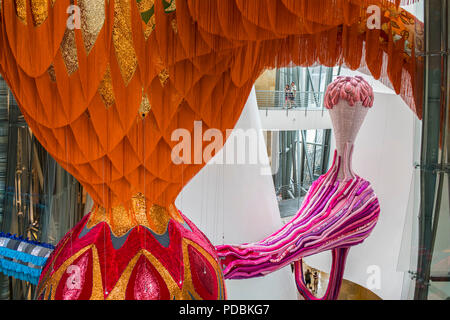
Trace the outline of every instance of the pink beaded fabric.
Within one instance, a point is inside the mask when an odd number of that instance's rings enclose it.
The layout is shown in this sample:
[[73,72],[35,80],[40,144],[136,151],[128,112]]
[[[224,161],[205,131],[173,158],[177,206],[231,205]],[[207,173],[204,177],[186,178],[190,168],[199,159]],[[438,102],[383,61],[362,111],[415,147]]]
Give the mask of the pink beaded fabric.
[[345,76],[338,76],[337,79],[328,86],[325,97],[325,108],[331,109],[342,99],[347,101],[350,106],[354,106],[356,102],[362,102],[363,107],[372,107],[374,100],[373,90],[369,83],[359,76],[353,77]]
[[[325,99],[333,124],[336,141],[336,149],[332,166],[328,171],[312,184],[298,212],[293,219],[279,230],[258,242],[238,245],[224,245],[216,247],[226,279],[243,279],[263,276],[294,262],[296,283],[300,294],[306,299],[337,299],[342,281],[346,258],[350,247],[362,243],[372,232],[377,222],[380,211],[378,199],[370,183],[356,174],[352,169],[351,161],[354,141],[366,115],[374,100],[373,91],[369,84],[360,77],[338,77],[328,88]],[[333,260],[329,283],[326,293],[322,298],[315,297],[307,288],[303,279],[302,258],[328,250],[332,251]]]

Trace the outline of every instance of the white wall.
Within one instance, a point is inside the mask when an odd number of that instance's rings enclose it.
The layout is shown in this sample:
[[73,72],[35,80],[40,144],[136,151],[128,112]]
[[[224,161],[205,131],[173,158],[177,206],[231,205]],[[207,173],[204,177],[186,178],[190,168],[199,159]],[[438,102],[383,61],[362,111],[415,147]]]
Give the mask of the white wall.
[[[272,178],[269,171],[269,175],[261,175],[262,169],[267,169],[263,164],[269,164],[257,107],[255,91],[253,89],[236,127],[241,129],[256,128],[258,135],[258,148],[263,151],[262,164],[208,164],[189,182],[177,199],[176,206],[198,226],[214,244],[236,244],[257,241],[271,234],[282,226]],[[245,280],[226,280],[228,299],[296,299],[297,293],[293,276],[289,266],[265,277]],[[229,140],[225,145],[224,150],[229,150]],[[255,149],[246,152],[257,152]],[[222,156],[222,151],[217,156]]]
[[[399,96],[387,93],[379,93],[375,92],[375,104],[368,114],[357,138],[354,150],[353,167],[358,175],[370,181],[379,199],[381,211],[378,223],[373,232],[361,245],[352,248],[349,253],[344,278],[366,287],[371,279],[367,269],[373,266],[380,269],[380,287],[371,290],[384,299],[400,299],[404,272],[398,271],[398,261],[401,242],[413,172],[413,137],[415,116],[406,105]],[[330,270],[331,254],[323,253],[318,255],[306,258],[305,261],[312,266],[328,272]]]
[[259,111],[262,127],[265,130],[298,130],[321,129],[328,129],[332,128],[331,120],[327,109],[321,110],[322,109],[316,110],[307,109],[306,114],[304,109],[262,109]]

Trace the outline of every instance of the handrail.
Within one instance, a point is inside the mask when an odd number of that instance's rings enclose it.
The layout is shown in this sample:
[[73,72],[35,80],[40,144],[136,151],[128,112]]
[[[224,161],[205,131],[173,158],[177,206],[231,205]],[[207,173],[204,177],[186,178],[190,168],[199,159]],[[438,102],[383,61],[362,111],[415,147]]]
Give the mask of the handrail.
[[[286,101],[285,91],[265,90],[256,90],[256,97],[259,109],[286,108],[290,105]],[[292,104],[292,108],[303,108],[319,110],[323,108],[324,92],[302,91],[297,91],[295,94],[294,100]]]
[[302,185],[302,183],[292,183],[288,185],[283,185],[278,187],[275,191],[276,195],[281,195],[279,194],[284,193],[295,190],[296,189],[305,193],[308,191],[312,184],[312,182],[307,179],[309,181],[305,181]]

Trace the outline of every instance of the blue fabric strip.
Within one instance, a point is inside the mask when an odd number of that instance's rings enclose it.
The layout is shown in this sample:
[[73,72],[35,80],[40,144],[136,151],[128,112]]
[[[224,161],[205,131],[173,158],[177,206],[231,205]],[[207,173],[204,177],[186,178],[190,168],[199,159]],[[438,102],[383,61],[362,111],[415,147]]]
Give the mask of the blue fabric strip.
[[40,269],[36,269],[23,265],[13,262],[2,259],[0,259],[0,271],[8,276],[11,276],[21,280],[27,281],[33,284],[38,284],[40,275],[43,271]]
[[53,245],[45,243],[41,243],[37,241],[31,240],[22,236],[13,235],[9,233],[6,233],[0,232],[0,237],[3,237],[24,242],[44,247],[49,249],[53,249],[55,248]]
[[22,261],[27,263],[31,263],[35,265],[40,267],[44,266],[46,261],[47,261],[47,258],[38,256],[36,256],[22,252],[3,247],[0,247],[0,256],[4,256],[10,258]]

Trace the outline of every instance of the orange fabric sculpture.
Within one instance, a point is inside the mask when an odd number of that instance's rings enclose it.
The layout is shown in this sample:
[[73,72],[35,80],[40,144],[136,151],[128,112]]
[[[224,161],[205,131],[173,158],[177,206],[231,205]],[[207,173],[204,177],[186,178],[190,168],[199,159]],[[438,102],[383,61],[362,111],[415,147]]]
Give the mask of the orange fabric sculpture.
[[[399,0],[343,0],[337,1],[311,0],[10,0],[2,0],[1,5],[0,38],[0,71],[10,87],[28,124],[40,142],[57,161],[81,183],[97,204],[91,219],[105,221],[114,229],[139,225],[132,199],[141,194],[147,205],[147,223],[151,225],[150,209],[154,206],[169,208],[183,187],[206,163],[194,164],[194,159],[209,143],[203,141],[203,148],[193,150],[191,164],[172,163],[171,150],[178,143],[170,138],[175,129],[184,128],[193,133],[194,121],[202,121],[203,129],[216,128],[223,132],[234,127],[255,81],[264,69],[293,65],[309,66],[315,64],[330,66],[344,64],[351,68],[364,70],[391,85],[417,115],[421,117],[421,90],[414,85],[421,76],[422,65],[415,52],[421,49],[422,27],[413,16],[398,7]],[[369,26],[367,8],[376,4],[381,10],[380,28],[373,29]]]
[[[125,0],[105,1],[79,0],[74,2],[81,10],[81,29],[70,30],[67,25],[70,0],[17,0],[2,2],[1,40],[1,72],[10,86],[30,127],[41,143],[58,162],[81,182],[98,205],[109,208],[119,205],[129,205],[132,196],[141,191],[150,203],[166,206],[172,203],[181,189],[203,165],[174,165],[171,160],[171,149],[177,142],[171,141],[171,132],[177,128],[193,129],[193,120],[202,120],[205,129],[214,128],[224,130],[233,128],[254,82],[265,68],[278,66],[323,64],[329,66],[344,63],[354,69],[366,66],[374,76],[389,78],[394,88],[420,117],[420,92],[413,91],[417,69],[414,38],[414,17],[386,1],[369,1],[384,7],[385,30],[367,30],[365,1],[333,1],[336,6],[330,6],[329,1],[261,0],[212,0],[170,1],[177,10],[164,9],[164,0]],[[392,17],[405,17],[408,27],[402,29],[410,34],[397,40]],[[147,22],[140,15],[153,8],[153,14]],[[405,41],[411,46],[410,53],[405,52]]]

